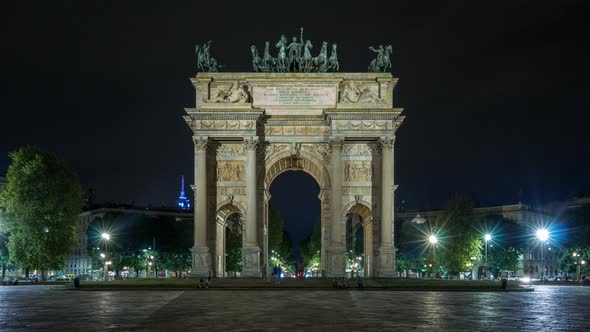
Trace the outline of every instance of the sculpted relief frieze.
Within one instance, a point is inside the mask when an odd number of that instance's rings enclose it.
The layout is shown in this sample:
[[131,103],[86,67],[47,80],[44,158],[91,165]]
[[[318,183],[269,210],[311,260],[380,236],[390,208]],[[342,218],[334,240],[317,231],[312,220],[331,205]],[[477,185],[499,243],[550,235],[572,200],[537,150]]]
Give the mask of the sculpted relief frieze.
[[329,134],[330,127],[320,126],[269,126],[265,128],[265,134],[269,136],[276,135],[281,135],[288,136],[293,135],[302,136],[321,135],[325,135]]
[[302,146],[302,150],[312,155],[314,155],[320,159],[320,160],[329,158],[330,152],[329,146],[326,144],[303,144]]
[[367,144],[344,144],[343,147],[342,154],[345,156],[371,156],[373,153],[373,149],[371,145]]
[[232,157],[243,156],[244,154],[244,145],[242,144],[222,144],[217,150],[217,156],[222,157]]
[[255,129],[256,124],[256,120],[196,120],[194,123],[194,128],[203,130],[214,129],[227,129],[234,130],[243,129]]
[[208,103],[246,103],[250,102],[250,94],[248,85],[237,82],[239,81],[234,81],[230,87],[225,89],[220,87],[216,92],[211,91],[211,99],[203,98],[203,102]]
[[242,161],[219,161],[217,167],[217,180],[220,181],[236,182],[240,181],[244,181],[245,175],[244,165]]
[[265,147],[265,161],[267,161],[271,159],[274,155],[288,148],[288,144],[271,144]]
[[340,95],[339,102],[345,104],[386,104],[385,100],[379,97],[378,92],[378,86],[376,85],[374,86],[375,90],[371,89],[371,85],[352,81],[341,85],[340,90]]
[[388,130],[393,129],[392,121],[386,120],[334,120],[333,123],[335,129],[340,130]]
[[373,170],[372,163],[369,161],[361,161],[363,162],[355,161],[345,162],[344,171],[344,177],[346,182],[367,182],[372,180],[372,176]]

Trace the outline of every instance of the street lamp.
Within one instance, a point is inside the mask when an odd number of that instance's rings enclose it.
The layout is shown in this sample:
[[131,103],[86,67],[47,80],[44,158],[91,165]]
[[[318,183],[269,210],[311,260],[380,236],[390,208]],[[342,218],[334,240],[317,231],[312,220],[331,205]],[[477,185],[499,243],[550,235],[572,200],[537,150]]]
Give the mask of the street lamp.
[[492,238],[490,234],[485,234],[484,238],[485,242],[485,254],[484,273],[484,278],[487,278],[488,264],[488,243],[491,239]]
[[541,280],[544,281],[545,264],[544,259],[544,246],[549,237],[549,232],[546,228],[542,228],[537,230],[536,235],[539,240],[540,240],[541,244],[541,255],[542,271]]
[[428,239],[430,244],[434,245],[435,244],[439,241],[438,240],[436,236],[434,235],[430,235]]
[[576,264],[576,281],[581,281],[581,265],[585,265],[586,263],[586,261],[582,259],[581,254],[574,253],[571,255],[575,258],[573,259],[577,259]]
[[[101,256],[101,257],[106,258],[104,257],[108,256],[108,245],[110,238],[110,234],[108,233],[102,233],[101,236],[106,242],[105,246],[106,248],[105,253],[106,251],[106,255],[103,257],[102,253]],[[108,280],[108,265],[106,261],[105,264],[105,277],[104,275],[105,280]],[[108,263],[110,263],[109,261]]]

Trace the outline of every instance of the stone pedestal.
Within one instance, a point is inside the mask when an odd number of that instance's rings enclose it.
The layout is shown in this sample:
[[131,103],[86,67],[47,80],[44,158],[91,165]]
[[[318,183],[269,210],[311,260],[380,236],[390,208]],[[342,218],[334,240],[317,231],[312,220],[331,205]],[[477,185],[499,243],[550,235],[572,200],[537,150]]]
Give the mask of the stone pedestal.
[[329,277],[344,277],[346,273],[345,268],[346,265],[345,258],[346,251],[344,247],[332,247],[329,251],[330,262],[329,263],[329,270],[326,276]]
[[211,267],[210,258],[210,253],[207,246],[196,246],[190,249],[192,254],[192,269],[190,275],[192,277],[197,277],[201,278],[210,276],[210,265]]
[[261,249],[256,246],[244,246],[243,250],[243,254],[244,264],[241,274],[242,277],[261,277],[260,266]]
[[392,245],[388,247],[380,247],[378,250],[379,262],[379,266],[378,277],[392,277],[397,276],[395,269],[395,249]]

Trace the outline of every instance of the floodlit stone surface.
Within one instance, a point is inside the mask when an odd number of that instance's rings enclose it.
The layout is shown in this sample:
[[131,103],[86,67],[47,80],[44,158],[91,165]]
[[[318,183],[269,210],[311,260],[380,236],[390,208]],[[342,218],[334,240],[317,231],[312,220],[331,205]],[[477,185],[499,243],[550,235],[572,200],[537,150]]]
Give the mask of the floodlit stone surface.
[[347,214],[356,214],[362,217],[364,247],[362,264],[365,276],[395,277],[395,251],[393,231],[395,191],[394,170],[394,153],[395,133],[404,120],[402,109],[394,107],[393,91],[398,81],[388,73],[229,73],[206,72],[191,79],[196,93],[195,107],[186,109],[185,121],[192,131],[195,150],[195,231],[191,274],[195,277],[228,276],[226,269],[225,234],[229,214],[238,213],[244,226],[243,277],[258,277],[262,266],[271,266],[268,244],[268,214],[271,182],[280,174],[290,170],[303,171],[311,175],[320,186],[321,262],[320,270],[328,277],[345,275],[346,225]]
[[374,291],[339,290],[328,291],[306,290],[252,290],[234,291],[212,290],[170,291],[67,291],[60,287],[46,286],[0,286],[0,331],[62,330],[77,331],[107,330],[111,331],[214,330],[381,330],[385,329],[454,331],[459,330],[494,330],[581,331],[590,329],[589,311],[587,300],[590,296],[590,287],[536,286],[535,292],[511,292],[426,292]]

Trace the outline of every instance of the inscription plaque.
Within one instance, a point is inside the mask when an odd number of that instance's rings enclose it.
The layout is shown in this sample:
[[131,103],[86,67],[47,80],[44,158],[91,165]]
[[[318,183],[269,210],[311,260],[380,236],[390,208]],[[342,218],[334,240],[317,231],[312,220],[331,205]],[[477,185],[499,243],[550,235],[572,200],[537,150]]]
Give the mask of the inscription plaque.
[[336,86],[281,86],[263,87],[253,86],[253,105],[256,106],[262,105],[267,106],[292,106],[311,105],[328,106],[336,104]]

